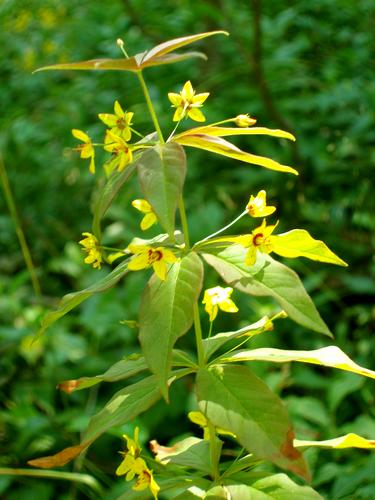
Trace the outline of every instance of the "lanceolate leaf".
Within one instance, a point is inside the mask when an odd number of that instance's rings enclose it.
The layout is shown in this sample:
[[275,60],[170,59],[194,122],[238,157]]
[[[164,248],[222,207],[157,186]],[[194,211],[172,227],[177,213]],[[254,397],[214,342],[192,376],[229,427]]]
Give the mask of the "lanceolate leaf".
[[246,249],[239,245],[231,245],[230,247],[218,252],[214,255],[204,254],[205,260],[213,267],[227,283],[245,293],[257,296],[270,296],[277,300],[281,307],[288,315],[292,319],[303,326],[317,332],[330,336],[333,336],[322,319],[296,273],[286,266],[276,261],[269,256],[258,252],[257,260],[254,266],[245,266]]
[[65,295],[61,300],[56,310],[48,313],[44,317],[41,322],[41,327],[37,334],[39,335],[43,334],[45,330],[60,318],[76,307],[85,300],[97,293],[103,292],[113,287],[127,272],[127,261],[125,261],[120,264],[109,274],[98,282],[83,290]]
[[151,205],[160,223],[172,238],[173,237],[175,224],[175,213],[181,195],[186,174],[186,158],[182,147],[175,143],[167,143],[158,145],[144,153],[141,159],[138,163],[138,175],[141,187],[146,199]]
[[152,276],[143,293],[140,312],[140,341],[145,358],[150,369],[155,375],[165,398],[167,398],[167,385],[172,359],[172,349],[177,339],[186,333],[193,323],[193,306],[197,299],[201,290],[203,275],[203,266],[201,261],[195,253],[191,252],[170,267],[165,281],[161,281],[156,275]]
[[270,323],[269,317],[265,316],[255,323],[244,327],[236,331],[219,333],[212,337],[203,339],[203,347],[206,359],[207,359],[221,347],[227,342],[240,337],[245,336],[251,337],[259,334],[265,331]]
[[281,256],[293,258],[301,256],[314,260],[343,266],[347,266],[347,263],[345,262],[332,252],[323,241],[314,239],[306,230],[300,229],[296,229],[277,235],[271,235],[270,239],[274,252]]
[[207,60],[207,56],[202,52],[190,51],[192,52],[178,53],[170,53],[157,57],[150,59],[143,63],[141,63],[141,67],[144,68],[148,67],[161,65],[165,64],[169,64],[186,60],[192,58],[199,58]]
[[267,499],[284,500],[324,500],[315,490],[308,486],[302,486],[297,484],[286,475],[281,473],[279,474],[274,474],[258,479],[252,483],[252,487],[265,494]]
[[142,64],[146,63],[146,62],[161,56],[169,53],[181,47],[191,44],[204,38],[218,34],[222,34],[229,35],[226,31],[213,31],[182,37],[181,37],[164,42],[154,47],[145,53],[142,59]]
[[64,465],[73,459],[91,444],[97,438],[112,427],[122,425],[146,410],[154,404],[160,397],[160,392],[157,385],[157,381],[154,376],[150,376],[117,392],[98,414],[93,416],[90,420],[88,428],[83,437],[81,444],[67,448],[52,456],[44,457],[27,462],[34,467],[49,468]]
[[251,350],[246,350],[233,352],[230,356],[221,359],[221,361],[226,362],[253,361],[251,360],[264,361],[268,361],[280,363],[295,361],[331,367],[365,376],[371,378],[375,379],[375,372],[360,366],[354,362],[340,349],[335,346],[331,346],[309,351],[298,351],[269,348],[263,348]]
[[294,447],[313,447],[326,448],[337,449],[352,448],[371,449],[375,449],[375,440],[369,440],[362,437],[358,435],[353,433],[349,433],[349,434],[332,439],[328,440],[318,441],[298,440],[294,440]]
[[291,173],[298,175],[298,173],[294,168],[283,165],[274,160],[249,153],[243,151],[231,143],[219,137],[215,137],[205,134],[194,134],[190,135],[185,135],[172,139],[182,145],[189,146],[209,151],[228,157],[248,163],[264,167],[273,170]]
[[308,470],[302,456],[293,446],[294,433],[286,409],[279,398],[246,366],[217,365],[209,369],[201,369],[197,375],[197,396],[200,409],[214,425],[229,431],[235,434],[239,443],[258,458],[266,459],[305,478],[309,476]]
[[137,63],[136,57],[131,57],[127,59],[123,58],[119,59],[107,59],[103,58],[77,62],[56,64],[43,67],[36,70],[34,72],[49,70],[116,70],[136,72],[140,69]]
[[178,142],[179,137],[185,137],[189,135],[201,134],[205,134],[209,136],[219,137],[239,135],[264,135],[276,137],[281,138],[285,138],[290,140],[295,141],[295,137],[291,133],[278,129],[270,129],[263,127],[251,127],[247,128],[235,127],[223,127],[219,126],[205,125],[207,126],[196,127],[183,132],[173,137]]
[[143,357],[139,356],[138,357],[125,359],[119,361],[110,367],[107,371],[102,374],[91,377],[83,377],[77,380],[70,380],[62,382],[58,384],[59,389],[65,392],[70,393],[74,391],[87,388],[97,384],[103,381],[106,382],[112,382],[125,379],[147,369],[147,365]]
[[121,189],[124,184],[126,183],[133,173],[136,167],[136,161],[126,166],[126,167],[123,171],[119,172],[117,171],[113,172],[104,186],[97,194],[93,212],[93,223],[92,225],[93,233],[100,241],[101,235],[101,226],[100,228],[101,221],[111,204],[113,200]]

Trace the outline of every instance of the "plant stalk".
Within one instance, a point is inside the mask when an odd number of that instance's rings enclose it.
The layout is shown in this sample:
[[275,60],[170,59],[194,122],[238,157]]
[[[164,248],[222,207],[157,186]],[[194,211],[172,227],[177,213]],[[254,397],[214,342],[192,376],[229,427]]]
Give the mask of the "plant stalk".
[[141,85],[146,102],[153,122],[160,141],[160,142],[164,144],[165,143],[163,135],[153,106],[147,86],[142,73],[141,71],[137,71],[137,76]]

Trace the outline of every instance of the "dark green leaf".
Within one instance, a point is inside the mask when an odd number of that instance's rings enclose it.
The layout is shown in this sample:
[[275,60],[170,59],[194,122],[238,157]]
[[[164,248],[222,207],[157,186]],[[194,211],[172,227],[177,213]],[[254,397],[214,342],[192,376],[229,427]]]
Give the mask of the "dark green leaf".
[[157,276],[153,275],[147,285],[143,294],[140,312],[140,333],[139,337],[144,355],[150,369],[156,376],[164,396],[167,397],[167,381],[171,367],[173,347],[177,339],[186,333],[192,324],[193,318],[193,306],[199,295],[202,286],[203,272],[203,266],[199,257],[194,253],[190,253],[170,267],[165,281],[161,281]]
[[83,290],[65,295],[61,300],[56,310],[48,313],[44,317],[41,322],[41,327],[37,334],[39,335],[43,334],[45,330],[60,318],[66,314],[85,300],[97,293],[103,292],[113,287],[127,272],[127,262],[125,261],[120,264],[109,274],[98,282]]
[[200,409],[214,425],[229,431],[235,434],[239,443],[258,458],[266,459],[305,478],[309,476],[308,470],[302,456],[293,446],[294,433],[285,407],[279,398],[246,366],[217,365],[209,369],[201,369],[197,376],[197,395]]
[[182,191],[186,174],[186,158],[183,148],[175,143],[167,143],[158,145],[144,153],[141,159],[138,163],[138,174],[140,185],[145,197],[151,205],[161,225],[171,237],[173,237],[175,225],[175,213]]

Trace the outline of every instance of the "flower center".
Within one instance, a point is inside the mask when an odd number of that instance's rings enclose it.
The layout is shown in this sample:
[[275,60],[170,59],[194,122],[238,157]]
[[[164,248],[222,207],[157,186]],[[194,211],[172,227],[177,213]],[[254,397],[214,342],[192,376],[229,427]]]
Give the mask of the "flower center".
[[258,233],[254,235],[253,240],[253,245],[255,246],[259,246],[263,244],[265,239],[263,233]]
[[124,130],[126,127],[126,123],[124,119],[123,118],[119,118],[116,123],[117,127],[121,130]]
[[155,262],[162,260],[163,256],[162,252],[161,251],[149,249],[148,252],[148,264],[151,265]]

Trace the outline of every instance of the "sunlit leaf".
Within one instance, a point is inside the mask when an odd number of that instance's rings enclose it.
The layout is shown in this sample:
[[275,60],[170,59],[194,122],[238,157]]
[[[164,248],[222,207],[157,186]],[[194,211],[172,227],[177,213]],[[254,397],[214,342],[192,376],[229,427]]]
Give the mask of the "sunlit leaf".
[[297,274],[286,266],[274,260],[269,255],[258,253],[255,265],[251,266],[245,266],[246,249],[239,245],[232,245],[225,249],[214,253],[216,255],[204,254],[205,260],[216,270],[226,283],[249,295],[274,297],[290,318],[305,327],[317,332],[330,336],[332,335],[305,289]]
[[274,252],[284,257],[294,258],[302,256],[314,260],[344,266],[349,265],[341,259],[329,249],[325,243],[319,240],[314,239],[306,230],[300,229],[295,229],[285,233],[270,236],[272,247]]
[[375,378],[375,371],[364,368],[352,361],[342,350],[335,346],[331,346],[309,351],[298,351],[269,348],[263,348],[251,350],[246,350],[234,352],[220,361],[236,362],[243,361],[268,361],[280,363],[296,361],[331,367],[365,376],[371,378]]
[[363,437],[353,433],[348,434],[332,439],[320,441],[294,440],[294,447],[313,447],[326,448],[337,449],[352,448],[371,449],[375,449],[375,440],[369,440]]
[[172,360],[172,349],[177,339],[186,333],[193,323],[193,306],[199,295],[202,286],[203,272],[203,266],[199,257],[195,253],[191,252],[174,264],[169,269],[166,280],[162,282],[156,275],[152,276],[146,287],[142,297],[140,312],[140,341],[145,358],[150,369],[156,376],[164,397],[168,398],[167,386]]
[[203,339],[203,347],[206,359],[207,359],[221,347],[226,343],[237,338],[245,336],[250,337],[257,335],[265,331],[270,323],[269,317],[265,316],[255,323],[246,326],[240,329],[235,331],[219,333],[209,338]]
[[138,163],[138,176],[141,188],[147,201],[151,204],[152,208],[156,215],[161,226],[173,237],[175,224],[175,214],[182,191],[186,174],[186,159],[184,151],[177,143],[159,144],[153,148],[146,151]]
[[263,127],[251,127],[247,128],[235,127],[227,127],[207,125],[204,126],[193,128],[174,136],[174,140],[178,142],[180,137],[184,137],[189,135],[204,134],[209,136],[218,137],[242,135],[264,135],[276,137],[281,138],[285,138],[290,140],[295,141],[295,137],[290,133],[282,130],[276,129],[270,129]]
[[102,279],[87,288],[83,290],[65,295],[61,300],[56,310],[47,313],[43,318],[41,322],[41,327],[37,334],[40,335],[56,321],[81,303],[97,293],[103,292],[113,287],[127,272],[127,261],[124,261],[115,268],[112,272]]
[[307,467],[302,456],[293,446],[294,433],[285,407],[281,401],[247,366],[218,365],[208,369],[201,369],[197,375],[197,396],[200,409],[214,425],[229,431],[235,434],[239,443],[258,458],[264,458],[305,478],[309,476]]
[[292,173],[298,176],[298,172],[294,168],[283,165],[274,160],[249,153],[243,151],[231,143],[225,140],[220,137],[216,137],[205,134],[193,134],[189,135],[184,135],[172,139],[182,145],[193,147],[215,153],[251,164],[261,166],[276,171]]
[[178,38],[167,41],[160,44],[147,51],[144,55],[142,60],[142,64],[146,63],[146,62],[161,56],[169,53],[181,47],[191,44],[204,38],[218,34],[224,34],[228,36],[229,34],[225,31],[217,30],[219,31],[214,31],[202,33],[197,34]]

